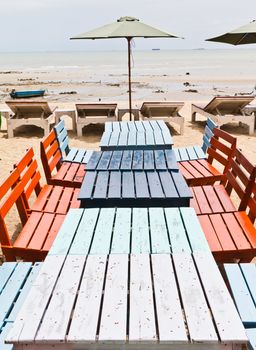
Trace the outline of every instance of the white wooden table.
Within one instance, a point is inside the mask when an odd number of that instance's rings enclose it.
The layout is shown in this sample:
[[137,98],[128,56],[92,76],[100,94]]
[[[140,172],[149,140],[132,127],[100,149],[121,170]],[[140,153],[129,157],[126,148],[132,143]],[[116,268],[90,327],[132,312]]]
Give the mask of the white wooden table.
[[[14,350],[96,350],[131,349],[150,350],[177,350],[212,349],[233,350],[244,349],[247,339],[244,329],[232,300],[213,257],[203,242],[204,236],[200,238],[200,230],[195,232],[195,237],[186,238],[187,233],[172,215],[168,216],[173,240],[179,242],[180,246],[171,253],[99,254],[88,254],[83,254],[82,245],[70,247],[78,238],[72,239],[73,235],[78,233],[76,229],[71,232],[75,220],[81,224],[80,238],[88,237],[89,232],[97,236],[97,247],[105,245],[107,231],[111,225],[103,218],[99,217],[100,229],[95,226],[95,217],[99,214],[95,209],[79,210],[67,218],[30,291],[7,339],[8,343],[14,343]],[[116,215],[115,231],[118,230],[117,241],[121,246],[126,234],[124,222],[119,217],[123,212]],[[163,243],[163,234],[167,227],[158,219],[149,227]],[[147,225],[141,225],[138,217],[134,228],[139,236]],[[93,215],[80,216],[87,211]],[[111,211],[103,208],[100,213]],[[190,219],[190,231],[194,224]],[[187,208],[182,210],[188,211],[193,209]],[[66,248],[58,251],[58,247]],[[174,213],[175,209],[169,209]]]

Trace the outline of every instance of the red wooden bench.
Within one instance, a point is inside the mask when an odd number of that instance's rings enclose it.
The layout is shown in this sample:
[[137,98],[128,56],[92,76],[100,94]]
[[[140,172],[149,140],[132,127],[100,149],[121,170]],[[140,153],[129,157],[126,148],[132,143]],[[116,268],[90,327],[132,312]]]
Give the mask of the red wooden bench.
[[[245,209],[251,194],[252,188],[255,182],[256,174],[256,166],[253,166],[239,150],[236,150],[229,169],[226,174],[226,184],[225,186],[221,184],[191,187],[193,194],[193,199],[191,199],[190,204],[195,210],[198,215],[203,214],[212,214],[237,211],[238,210],[240,211]],[[237,194],[237,201],[238,205],[234,205],[230,197],[231,193]]]
[[[30,215],[32,211],[44,212],[62,214],[66,214],[70,207],[73,208],[80,208],[80,202],[77,198],[79,192],[78,188],[58,186],[54,186],[46,184],[42,187],[40,183],[41,176],[39,171],[37,162],[34,158],[34,153],[32,148],[30,148],[19,162],[15,164],[15,169],[16,167],[19,173],[19,180],[22,185],[23,191],[21,199],[23,203],[20,204],[20,199],[17,204],[22,223],[25,224],[29,215]],[[31,206],[31,196],[35,192],[37,198]]]
[[256,229],[253,223],[255,222],[256,214],[256,184],[255,182],[250,197],[244,211],[224,212],[226,213],[198,215],[198,217],[210,247],[215,258],[219,262],[232,262],[236,261],[245,262],[250,262],[256,255]]
[[62,163],[62,158],[57,139],[53,129],[49,135],[44,138],[40,143],[40,150],[41,158],[45,174],[46,179],[48,184],[52,185],[56,185],[70,187],[80,188],[85,174],[85,164],[67,162],[63,161]]
[[[15,204],[19,202],[19,210],[24,203],[24,190],[23,181],[19,181],[20,177],[18,169],[16,167],[12,172],[8,178],[1,184],[0,189],[0,241],[3,253],[7,261],[15,261],[17,257],[27,261],[39,261],[44,259],[52,244],[56,236],[65,217],[66,216],[62,214],[43,212],[32,211],[26,218],[26,224],[19,233],[14,243],[8,231],[6,217]],[[26,208],[24,208],[22,213],[26,213]]]
[[[187,161],[183,161],[179,162],[179,168],[187,182],[189,186],[194,186],[212,184],[218,181],[224,182],[225,178],[225,175],[229,167],[236,148],[236,138],[222,130],[215,128],[213,131],[213,135],[210,141],[210,146],[207,151],[208,155],[208,159],[202,159]],[[222,171],[217,169],[213,166],[213,162],[218,162],[218,167],[222,167],[224,169]]]

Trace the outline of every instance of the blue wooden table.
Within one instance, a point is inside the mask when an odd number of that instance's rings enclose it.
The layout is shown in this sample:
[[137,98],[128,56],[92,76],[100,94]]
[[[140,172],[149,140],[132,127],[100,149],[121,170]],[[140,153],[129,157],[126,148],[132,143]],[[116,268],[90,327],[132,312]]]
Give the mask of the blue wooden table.
[[66,219],[16,320],[13,328],[7,337],[7,341],[14,344],[14,349],[39,350],[93,350],[130,349],[151,350],[238,350],[246,348],[247,339],[243,326],[232,300],[210,251],[193,208],[134,208],[109,208],[97,209],[72,209]]
[[101,150],[114,150],[143,149],[171,149],[173,144],[172,138],[169,130],[165,123],[161,120],[157,121],[146,121],[124,122],[126,121],[118,122],[109,122],[105,123],[105,130],[103,134],[100,142],[100,146]]
[[178,171],[179,169],[176,159],[174,150],[121,150],[117,150],[115,151],[94,151],[91,156],[87,164],[86,169],[87,171],[100,170],[118,170],[122,171],[127,170],[171,170]]

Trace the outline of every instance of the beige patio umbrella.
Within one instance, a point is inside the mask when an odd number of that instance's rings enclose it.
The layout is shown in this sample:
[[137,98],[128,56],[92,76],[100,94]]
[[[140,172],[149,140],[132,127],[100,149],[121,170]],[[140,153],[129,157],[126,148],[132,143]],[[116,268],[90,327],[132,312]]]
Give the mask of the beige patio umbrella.
[[138,37],[151,38],[178,38],[178,36],[160,30],[150,26],[141,22],[137,19],[133,17],[120,17],[116,22],[109,24],[103,26],[88,32],[83,33],[79,35],[69,38],[72,39],[98,39],[121,38],[126,38],[128,43],[128,78],[129,86],[128,90],[129,94],[129,105],[130,121],[131,119],[132,104],[131,99],[131,42],[132,38]]
[[254,20],[248,24],[245,25],[231,31],[219,36],[208,39],[205,41],[209,41],[226,43],[234,45],[238,45],[251,44],[256,43],[256,21]]

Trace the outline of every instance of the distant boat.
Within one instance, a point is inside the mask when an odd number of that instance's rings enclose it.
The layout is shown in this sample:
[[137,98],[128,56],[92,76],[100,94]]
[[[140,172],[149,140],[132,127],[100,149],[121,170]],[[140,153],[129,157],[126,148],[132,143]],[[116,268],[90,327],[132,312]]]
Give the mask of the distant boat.
[[159,51],[161,49],[159,48],[152,48],[152,51]]
[[10,94],[11,97],[14,98],[25,98],[34,97],[43,96],[45,92],[45,90],[41,90],[25,91],[18,91],[12,90],[12,92]]

